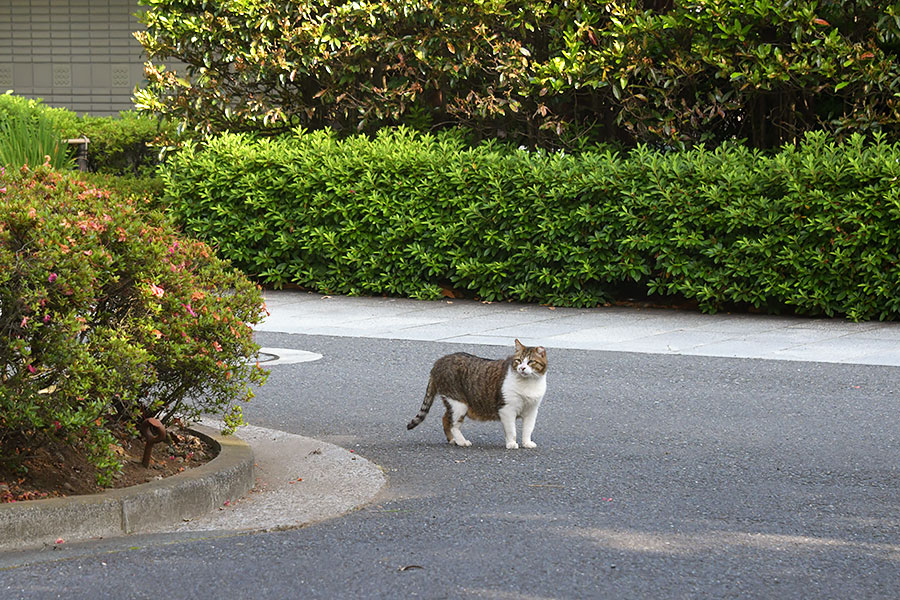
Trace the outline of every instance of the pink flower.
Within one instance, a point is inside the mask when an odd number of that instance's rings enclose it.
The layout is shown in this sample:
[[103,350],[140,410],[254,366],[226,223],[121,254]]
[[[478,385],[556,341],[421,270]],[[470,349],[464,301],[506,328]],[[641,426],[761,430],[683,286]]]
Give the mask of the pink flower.
[[192,308],[190,304],[184,304],[182,305],[191,316],[196,317],[197,317],[197,315]]
[[45,324],[50,322],[51,321],[51,317],[48,313],[43,319],[43,321]]
[[48,280],[49,283],[54,283],[57,279],[58,277],[56,273],[50,273]]
[[20,327],[23,328],[27,327],[27,324],[29,320],[29,316],[25,316],[22,320],[20,324]]
[[32,374],[33,374],[37,371],[36,370],[31,364],[27,365],[27,370]]
[[219,342],[215,341],[212,344],[212,345],[217,352],[221,352],[222,351],[222,347]]
[[154,284],[150,283],[150,287],[152,294],[158,298],[162,298],[165,292],[163,288]]

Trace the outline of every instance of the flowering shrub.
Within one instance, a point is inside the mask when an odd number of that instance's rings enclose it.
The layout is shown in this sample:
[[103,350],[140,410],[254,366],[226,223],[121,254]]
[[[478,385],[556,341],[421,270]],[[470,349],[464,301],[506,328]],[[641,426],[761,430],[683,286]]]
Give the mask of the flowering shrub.
[[260,322],[264,309],[259,288],[214,255],[205,244],[182,237],[162,213],[148,209],[140,198],[123,196],[45,167],[5,171],[0,177],[0,454],[13,460],[50,437],[62,437],[82,445],[99,469],[100,483],[107,483],[120,467],[113,452],[111,431],[116,425],[131,429],[143,417],[155,416],[167,423],[177,416],[189,418],[208,412],[220,413],[231,427],[241,422],[240,404],[253,396],[249,385],[263,382],[265,374],[251,358],[259,351],[252,339],[251,325]]

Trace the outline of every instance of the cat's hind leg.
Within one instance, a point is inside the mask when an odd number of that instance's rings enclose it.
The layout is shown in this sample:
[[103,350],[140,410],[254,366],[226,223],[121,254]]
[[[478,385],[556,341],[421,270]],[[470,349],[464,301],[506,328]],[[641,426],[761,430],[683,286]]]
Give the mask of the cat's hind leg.
[[460,430],[460,426],[469,408],[463,403],[443,396],[443,399],[446,409],[443,419],[444,430],[448,441],[462,447],[466,447],[471,446],[471,442],[466,439],[462,434]]
[[450,443],[454,443],[453,437],[451,431],[453,425],[452,416],[452,412],[448,406],[445,412],[442,420],[444,432],[448,442]]

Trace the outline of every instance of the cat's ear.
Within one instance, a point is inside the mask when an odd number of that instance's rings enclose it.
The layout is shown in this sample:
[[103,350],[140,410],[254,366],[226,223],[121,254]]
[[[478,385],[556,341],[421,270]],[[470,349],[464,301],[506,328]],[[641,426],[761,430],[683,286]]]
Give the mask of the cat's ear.
[[539,346],[535,348],[536,353],[542,358],[546,358],[546,350],[543,346]]
[[517,339],[515,339],[515,347],[517,351],[523,351],[526,347]]

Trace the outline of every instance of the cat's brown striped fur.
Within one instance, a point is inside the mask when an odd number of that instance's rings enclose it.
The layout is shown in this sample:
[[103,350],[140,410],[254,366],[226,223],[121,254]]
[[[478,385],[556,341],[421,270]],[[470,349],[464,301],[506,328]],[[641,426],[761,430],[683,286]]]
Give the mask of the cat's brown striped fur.
[[530,437],[538,407],[546,389],[545,376],[548,365],[546,351],[543,347],[526,347],[517,339],[515,354],[503,359],[492,360],[460,352],[441,357],[433,364],[424,400],[418,413],[406,427],[411,430],[424,420],[436,397],[441,397],[446,409],[443,419],[443,428],[448,442],[463,446],[470,445],[458,430],[465,416],[479,421],[496,420],[503,422],[507,447],[516,447],[515,419],[520,416],[523,420],[522,438],[524,447],[534,447]]

